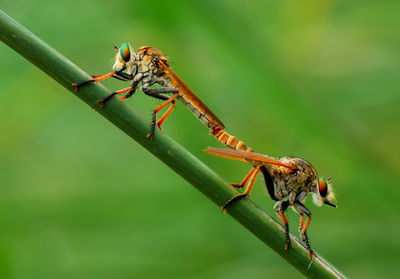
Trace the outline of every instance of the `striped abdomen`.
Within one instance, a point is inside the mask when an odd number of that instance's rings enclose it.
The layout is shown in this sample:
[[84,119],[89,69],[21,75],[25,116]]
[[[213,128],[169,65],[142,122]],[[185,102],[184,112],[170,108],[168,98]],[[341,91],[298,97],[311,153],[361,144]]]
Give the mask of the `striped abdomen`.
[[207,112],[196,100],[192,99],[190,95],[185,94],[181,94],[178,98],[199,120],[209,128],[212,130],[214,130],[220,127],[219,123],[208,113]]
[[238,150],[249,152],[252,152],[253,150],[241,141],[239,141],[236,137],[231,135],[225,131],[223,130],[217,130],[213,132],[212,133],[218,141],[222,143],[228,147],[233,149]]
[[224,129],[224,125],[219,119],[200,99],[179,77],[168,68],[169,74],[165,74],[165,78],[169,81],[170,86],[178,89],[179,93],[178,99],[197,117],[200,121],[213,131],[217,129]]

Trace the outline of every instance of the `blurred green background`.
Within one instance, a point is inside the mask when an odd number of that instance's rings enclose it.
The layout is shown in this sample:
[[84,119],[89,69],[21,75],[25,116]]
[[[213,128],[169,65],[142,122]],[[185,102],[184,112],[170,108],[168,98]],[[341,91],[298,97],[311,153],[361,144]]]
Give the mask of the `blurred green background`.
[[[114,54],[112,46],[131,41],[135,49],[147,44],[159,48],[171,58],[173,68],[226,125],[228,130],[259,152],[278,157],[288,155],[301,157],[313,163],[320,175],[333,177],[339,208],[316,208],[308,198],[307,205],[314,215],[309,231],[312,247],[352,278],[386,278],[398,276],[400,257],[399,223],[400,135],[399,89],[400,41],[398,32],[400,1],[248,1],[241,3],[237,1],[31,1],[2,1],[1,9],[90,74],[101,74],[110,71]],[[298,278],[302,275],[227,215],[222,215],[217,207],[180,177],[83,103],[5,45],[0,43],[1,68],[0,124],[0,278],[231,278]],[[239,182],[248,170],[248,165],[205,155],[201,150],[208,146],[224,147],[209,136],[206,128],[179,103],[163,128],[168,134],[231,182]],[[273,203],[267,196],[261,177],[257,177],[251,199],[273,215]],[[151,109],[160,103],[139,92],[126,102],[150,118]],[[293,232],[297,234],[298,215],[289,210],[288,216]],[[110,91],[125,87],[121,81],[104,81]]]

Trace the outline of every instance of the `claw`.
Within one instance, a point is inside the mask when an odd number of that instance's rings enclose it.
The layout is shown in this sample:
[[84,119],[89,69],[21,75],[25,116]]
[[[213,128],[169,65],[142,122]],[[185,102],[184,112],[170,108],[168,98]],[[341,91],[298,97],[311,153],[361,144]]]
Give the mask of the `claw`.
[[152,141],[154,137],[154,133],[149,133],[149,135],[148,133],[146,137],[151,139]]
[[94,79],[89,79],[91,80],[87,80],[79,83],[72,83],[72,86],[75,87],[75,91],[78,91],[80,87],[87,84],[92,82],[96,82],[96,80]]
[[294,247],[291,243],[291,242],[287,243],[285,245],[285,250],[288,250],[289,248],[293,249]]
[[241,193],[243,194],[239,194],[235,196],[234,196],[227,201],[221,208],[222,212],[223,211],[222,213],[225,213],[227,211],[227,207],[231,205],[233,202],[246,197],[249,195],[245,193]]
[[244,187],[244,185],[239,184],[231,183],[231,186],[235,187],[240,188]]
[[76,83],[72,83],[72,87],[73,86],[75,91],[78,91],[79,89],[78,84]]
[[103,100],[97,100],[97,102],[100,106],[102,109],[104,107],[104,103]]

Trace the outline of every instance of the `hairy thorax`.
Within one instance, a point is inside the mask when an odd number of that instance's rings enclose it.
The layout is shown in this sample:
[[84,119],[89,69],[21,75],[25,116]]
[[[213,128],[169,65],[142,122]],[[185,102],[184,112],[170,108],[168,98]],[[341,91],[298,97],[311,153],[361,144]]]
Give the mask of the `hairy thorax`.
[[164,61],[165,64],[168,61],[165,55],[159,50],[155,48],[146,46],[145,47],[141,47],[138,51],[136,59],[137,71],[137,75],[142,75],[142,82],[143,86],[148,87],[154,84],[158,84],[165,87],[169,87],[171,84],[171,80],[168,76],[163,68],[159,65],[158,61]]
[[268,165],[267,168],[272,177],[274,182],[276,186],[276,195],[279,200],[281,200],[287,197],[291,205],[296,200],[301,201],[305,199],[306,194],[313,191],[313,187],[315,187],[315,182],[317,178],[317,174],[314,168],[311,164],[306,161],[299,158],[293,158],[285,157],[280,159],[281,162],[288,165],[292,166],[296,169],[290,169],[283,167],[271,165]]

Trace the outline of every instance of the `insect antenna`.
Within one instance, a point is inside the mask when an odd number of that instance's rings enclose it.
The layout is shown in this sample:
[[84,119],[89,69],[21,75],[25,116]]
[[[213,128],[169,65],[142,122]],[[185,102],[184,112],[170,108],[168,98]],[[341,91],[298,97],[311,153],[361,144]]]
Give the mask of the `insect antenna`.
[[112,45],[114,49],[119,50],[119,49],[116,45],[111,42],[111,46]]

